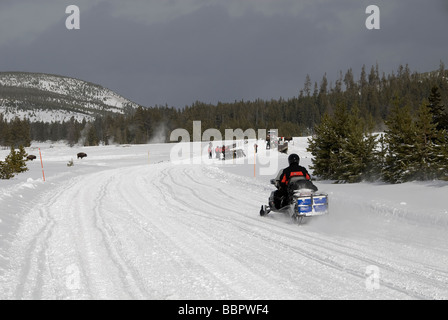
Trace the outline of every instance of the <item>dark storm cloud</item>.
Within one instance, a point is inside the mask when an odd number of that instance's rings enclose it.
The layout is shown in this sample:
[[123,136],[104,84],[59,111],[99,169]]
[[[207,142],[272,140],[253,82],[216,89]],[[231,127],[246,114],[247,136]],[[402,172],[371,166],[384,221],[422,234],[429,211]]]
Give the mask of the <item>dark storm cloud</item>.
[[[381,10],[381,30],[372,31],[365,28],[365,9],[372,1],[290,1],[268,0],[214,1],[206,2],[194,0],[172,1],[172,7],[165,1],[129,1],[127,7],[118,1],[85,1],[78,1],[81,11],[81,30],[69,31],[65,29],[65,8],[69,3],[62,0],[48,10],[36,8],[27,11],[14,3],[2,4],[4,9],[16,15],[23,12],[22,21],[15,30],[2,29],[0,37],[0,70],[11,70],[54,73],[75,77],[101,84],[143,105],[165,104],[183,106],[198,100],[212,103],[245,99],[289,97],[297,96],[303,85],[306,74],[310,74],[313,81],[319,82],[325,72],[332,81],[340,72],[352,67],[356,76],[364,63],[369,67],[377,62],[387,74],[402,64],[409,63],[411,68],[421,71],[436,69],[441,59],[446,61],[448,49],[445,32],[448,28],[446,4],[442,1],[376,1]],[[38,2],[48,6],[53,0]],[[34,31],[26,29],[34,24]]]

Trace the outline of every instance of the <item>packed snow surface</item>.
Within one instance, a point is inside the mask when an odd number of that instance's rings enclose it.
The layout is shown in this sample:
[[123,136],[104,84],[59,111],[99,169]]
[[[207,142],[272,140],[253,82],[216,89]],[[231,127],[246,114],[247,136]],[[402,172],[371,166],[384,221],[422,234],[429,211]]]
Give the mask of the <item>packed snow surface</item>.
[[[259,211],[273,189],[269,182],[277,170],[287,165],[287,156],[260,148],[254,165],[253,140],[245,146],[247,157],[243,160],[208,160],[205,152],[188,144],[187,161],[173,161],[174,144],[130,145],[70,148],[62,144],[34,144],[27,152],[38,156],[38,160],[28,163],[29,171],[11,180],[0,180],[0,299],[448,299],[448,183],[435,181],[389,185],[380,183],[334,184],[328,181],[315,182],[320,190],[329,193],[330,215],[309,220],[300,226],[285,215],[273,213],[261,218]],[[299,138],[289,149],[301,155],[301,164],[308,168],[312,157],[306,152],[307,138]],[[86,152],[89,156],[81,160],[76,158],[77,152]],[[272,173],[261,172],[274,162]],[[0,150],[0,161],[8,154],[8,150]],[[66,166],[72,158],[75,166]],[[41,165],[38,147],[42,155]]]

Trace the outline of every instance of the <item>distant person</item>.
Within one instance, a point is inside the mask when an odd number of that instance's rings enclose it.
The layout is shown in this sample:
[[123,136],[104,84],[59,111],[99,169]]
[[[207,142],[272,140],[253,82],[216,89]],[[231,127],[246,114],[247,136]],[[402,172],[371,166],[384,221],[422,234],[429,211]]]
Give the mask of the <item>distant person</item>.
[[213,154],[213,145],[211,141],[209,144],[208,151],[209,155],[209,159],[212,159],[213,155],[212,152]]
[[215,149],[215,155],[216,159],[219,159],[220,151],[219,147],[217,146]]
[[257,153],[258,145],[255,143],[254,145],[255,153]]

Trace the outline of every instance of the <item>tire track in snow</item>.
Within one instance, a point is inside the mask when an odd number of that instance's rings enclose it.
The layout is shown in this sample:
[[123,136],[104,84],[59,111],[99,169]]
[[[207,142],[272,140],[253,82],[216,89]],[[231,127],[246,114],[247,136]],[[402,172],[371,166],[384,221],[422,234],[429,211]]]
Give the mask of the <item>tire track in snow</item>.
[[93,209],[95,216],[95,225],[102,235],[104,244],[110,258],[119,271],[122,284],[121,286],[127,294],[130,297],[134,299],[142,299],[145,295],[143,294],[144,290],[140,285],[140,279],[137,278],[135,273],[122,257],[122,253],[115,240],[117,236],[112,226],[106,220],[103,214],[105,199],[112,180],[117,180],[116,175],[108,178],[106,182],[101,187],[94,202],[95,204]]
[[[132,274],[121,259],[111,240],[110,230],[101,215],[102,207],[102,202],[112,179],[108,173],[99,173],[72,180],[67,186],[57,188],[44,195],[41,201],[30,215],[42,225],[36,232],[29,233],[29,227],[22,232],[23,238],[18,238],[16,244],[24,248],[21,254],[17,254],[13,268],[6,278],[10,280],[14,279],[12,298],[23,299],[34,299],[66,297],[119,297],[142,298],[138,281],[133,280]],[[109,282],[98,277],[100,269],[116,269],[121,280],[121,286],[112,292],[104,292],[101,282]],[[75,292],[71,294],[65,286],[67,274],[63,272],[71,264],[79,268],[82,281],[82,292]],[[114,278],[111,274],[106,273],[102,278]],[[85,180],[94,180],[95,184],[85,184]],[[64,246],[57,246],[60,240],[64,240]],[[58,269],[58,275],[54,276],[53,268]],[[66,233],[64,239],[60,238],[60,233]],[[96,259],[95,255],[101,256],[101,260]],[[68,246],[72,249],[64,252]],[[105,264],[113,267],[104,268]],[[59,231],[55,236],[55,229]]]
[[[92,188],[98,191],[83,190],[85,194],[83,197],[91,200],[83,210],[84,212],[80,217],[88,217],[78,222],[82,229],[81,234],[85,236],[91,235],[78,250],[78,252],[88,252],[83,257],[83,263],[88,266],[87,280],[91,283],[93,290],[90,295],[96,298],[105,298],[136,299],[151,298],[142,284],[141,278],[135,271],[132,265],[126,258],[125,254],[128,249],[122,242],[118,241],[118,236],[116,231],[115,216],[120,215],[117,205],[122,201],[117,195],[111,194],[111,190],[114,185],[121,183],[120,179],[122,179],[121,170],[115,170],[104,173],[104,176],[99,179],[101,183]],[[133,232],[129,230],[129,236]]]
[[[336,241],[329,241],[324,237],[318,237],[301,232],[300,236],[290,234],[291,230],[289,227],[283,227],[281,231],[275,229],[273,233],[280,237],[286,237],[294,242],[306,243],[311,250],[302,247],[292,246],[289,241],[280,243],[287,250],[295,251],[296,253],[316,262],[339,271],[356,277],[363,281],[366,276],[361,269],[351,269],[347,267],[347,263],[341,264],[333,260],[330,256],[336,253],[338,258],[345,257],[351,258],[359,261],[364,266],[374,264],[379,266],[383,269],[396,273],[403,271],[386,264],[379,264],[377,260],[370,259],[364,255],[353,253],[355,249]],[[188,184],[183,185],[178,183],[174,177],[179,177],[184,176],[195,183],[199,188],[204,188],[204,183],[199,182],[192,176],[190,168],[183,168],[181,172],[183,174],[176,173],[176,167],[170,167],[162,171],[160,181],[165,190],[160,190],[161,195],[165,197],[165,203],[169,203],[171,207],[177,207],[179,212],[186,211],[186,206],[178,205],[186,199],[179,198],[177,194],[180,188],[186,189],[190,194],[194,196],[195,201],[187,201],[190,203],[203,203],[212,208],[216,208],[220,212],[232,213],[246,219],[222,217],[216,214],[213,214],[213,210],[188,210],[189,213],[196,215],[201,212],[200,217],[209,219],[213,216],[215,223],[224,222],[231,224],[247,234],[255,235],[252,224],[250,229],[243,226],[247,225],[247,216],[229,206],[219,205],[223,203],[233,202],[239,198],[229,196],[222,192],[220,199],[214,198],[210,201],[201,196],[196,189]],[[407,287],[388,282],[383,279],[383,285],[390,288],[415,298],[423,298],[427,297],[419,291],[411,290]],[[420,280],[432,286],[444,286],[437,281],[433,281],[424,276],[420,276]],[[264,221],[263,229],[268,232],[272,232],[272,225]],[[257,222],[256,227],[260,229],[259,218],[249,216],[252,221]],[[412,273],[414,280],[419,277]],[[188,221],[182,214],[181,219]],[[272,237],[268,237],[264,240],[268,241]],[[195,225],[190,223],[190,228]],[[318,243],[323,241],[325,245]]]
[[[61,189],[54,194],[47,194],[42,197],[45,199],[45,207],[41,203],[29,214],[32,216],[37,216],[35,223],[43,225],[32,237],[32,241],[26,247],[24,254],[17,257],[13,264],[13,269],[16,268],[20,271],[14,296],[20,299],[32,299],[41,297],[42,293],[42,288],[45,281],[43,279],[46,268],[51,276],[51,270],[47,263],[47,258],[48,242],[51,237],[55,224],[55,218],[48,212],[47,208],[51,207],[56,202],[58,197],[65,191]],[[71,182],[70,188],[78,183],[76,179]],[[23,245],[20,238],[19,243],[14,246],[19,246]],[[21,235],[25,238],[30,235],[26,233]],[[17,258],[24,258],[24,261],[19,262]],[[27,282],[21,281],[27,278]],[[38,210],[38,213],[32,213]]]
[[[400,260],[388,255],[381,259],[377,248],[363,253],[363,245],[350,244],[340,237],[331,237],[291,223],[286,219],[258,216],[258,201],[266,198],[247,182],[223,183],[213,175],[204,175],[204,168],[200,166],[180,166],[163,164],[122,168],[86,175],[70,180],[68,184],[49,191],[31,213],[22,232],[26,237],[14,240],[18,248],[13,265],[18,268],[7,275],[12,284],[13,292],[7,297],[24,298],[179,298],[184,299],[197,298],[242,299],[259,298],[270,299],[335,297],[414,298],[437,298],[437,294],[444,297],[448,280],[443,270],[429,276],[427,268],[410,269]],[[382,271],[381,292],[366,293],[364,268],[368,265],[377,265]],[[71,263],[80,269],[82,288],[74,292],[65,288],[66,268]]]
[[[160,224],[156,223],[152,220],[158,216],[149,216],[145,214],[147,211],[152,209],[147,200],[148,195],[140,192],[136,193],[135,191],[139,191],[142,189],[134,185],[141,180],[132,181],[128,179],[122,179],[122,183],[116,188],[115,193],[120,195],[120,197],[126,205],[125,206],[133,209],[126,218],[132,221],[136,225],[140,225],[139,229],[144,231],[142,236],[149,238],[149,240],[156,240],[157,244],[156,251],[162,251],[163,254],[169,257],[176,257],[173,262],[177,265],[187,270],[172,270],[176,273],[188,271],[194,261],[189,261],[189,259],[184,257],[179,258],[175,255],[185,255],[181,252],[179,252],[179,245],[172,241],[172,235],[162,230],[165,228],[160,228]],[[198,273],[189,274],[189,278],[195,278],[199,280],[199,282],[209,285],[210,280],[203,276],[203,272],[198,272]],[[169,293],[159,292],[159,296],[169,298],[170,294]],[[166,207],[155,207],[155,213],[159,213],[161,209],[166,209]],[[187,282],[192,282],[192,286],[196,280],[187,279]],[[152,234],[156,233],[158,237],[148,236]],[[170,277],[179,277],[175,274],[171,274]],[[120,208],[116,208],[116,212],[120,210]],[[160,261],[155,261],[155,263],[160,263]],[[160,241],[164,244],[159,245]],[[179,279],[180,281],[184,281],[183,279]],[[190,290],[189,286],[186,290]],[[136,216],[140,217],[138,220]],[[148,278],[151,279],[150,275]]]
[[[305,257],[318,263],[352,275],[364,280],[366,275],[356,272],[351,272],[345,268],[333,263],[327,259],[322,259],[315,255],[313,255],[301,248],[301,250],[296,250],[297,253]],[[197,191],[187,185],[183,185],[178,183],[175,183],[171,175],[164,173],[164,178],[160,179],[165,186],[172,189],[167,193],[173,195],[178,194],[173,188],[173,186],[184,188],[188,189],[195,197],[198,202],[203,202],[211,206],[215,206],[215,204],[209,201],[205,200],[201,196],[197,194]],[[271,229],[263,228],[266,233],[254,233],[253,229],[241,227],[247,225],[247,221],[238,218],[236,222],[234,218],[225,220],[228,223],[236,227],[241,231],[263,239],[267,243],[273,241],[272,236],[262,236],[265,234],[270,234]],[[289,243],[278,242],[277,245],[280,245],[284,249],[289,250],[293,249]],[[221,212],[226,211],[230,209],[222,206],[217,206],[215,207],[222,209]],[[173,203],[179,203],[184,202],[180,199],[178,199]],[[230,210],[239,215],[241,215],[240,211]],[[277,233],[279,236],[284,237],[285,233]],[[171,184],[167,183],[167,178],[171,178]],[[258,220],[250,216],[249,220]],[[200,210],[206,215],[207,215],[207,211]],[[197,202],[190,199],[190,202]],[[217,201],[218,204],[223,202]],[[180,176],[178,173],[176,176]]]
[[[238,290],[252,290],[251,295],[258,294],[265,298],[274,296],[281,297],[285,295],[285,290],[280,288],[272,283],[273,278],[269,267],[263,265],[273,259],[269,254],[259,250],[251,243],[246,245],[242,244],[238,237],[234,237],[235,231],[232,222],[226,218],[220,218],[215,215],[211,215],[209,211],[201,209],[191,208],[187,205],[181,205],[186,202],[176,198],[175,199],[176,191],[169,190],[170,185],[166,181],[171,171],[172,170],[168,169],[161,172],[162,177],[155,183],[159,189],[160,194],[164,197],[164,201],[170,203],[174,210],[180,213],[179,220],[185,227],[198,237],[198,243],[204,243],[208,246],[202,249],[204,256],[224,255],[228,261],[223,271],[219,270],[222,266],[213,265],[213,261],[207,261],[207,258],[201,257],[197,257],[201,252],[195,254],[190,252],[201,264],[208,265],[210,272],[226,277],[231,277],[232,270],[237,270],[235,274],[242,274],[237,282],[246,283],[247,288],[237,284]],[[257,259],[255,267],[243,257],[247,255],[252,256],[252,259]],[[240,236],[250,241],[252,237],[252,232],[244,233]],[[304,297],[306,296],[293,291],[295,297]],[[259,290],[252,289],[258,284]],[[266,287],[270,288],[270,292],[265,290]],[[190,197],[189,202],[195,202]],[[256,277],[254,281],[247,280]],[[264,264],[259,264],[261,259]],[[173,184],[178,186],[178,182]]]
[[[285,248],[295,251],[307,258],[342,272],[350,274],[360,279],[360,281],[365,281],[366,275],[362,268],[352,269],[347,266],[346,259],[340,259],[344,256],[359,261],[364,268],[369,265],[374,265],[378,266],[383,270],[387,270],[403,277],[403,270],[385,262],[381,263],[366,256],[365,254],[353,253],[359,250],[346,246],[342,242],[329,241],[324,237],[320,237],[312,236],[300,231],[300,236],[284,234],[284,232],[274,231],[279,236],[286,236],[293,240],[297,240],[301,243],[306,245],[306,247],[294,247],[289,244],[285,245]],[[407,271],[408,276],[412,277],[414,281],[421,281],[420,286],[416,289],[409,288],[406,285],[382,279],[382,285],[396,291],[417,299],[428,298],[433,298],[433,296],[428,296],[421,292],[421,285],[426,285],[432,288],[437,288],[443,291],[446,287],[446,283],[436,279],[431,279],[426,276],[417,274],[411,271]],[[175,184],[171,175],[171,184],[165,183],[166,187],[171,189],[171,193],[176,194],[172,187],[174,185],[188,189],[197,201],[193,201],[194,203],[201,202],[219,208],[223,210],[241,214],[241,212],[222,206],[216,204],[223,201],[215,201],[213,202],[203,199],[194,188],[190,187],[190,184]],[[190,170],[183,169],[182,173],[195,183],[200,188],[203,183],[196,181],[191,174],[187,174]],[[344,264],[339,263],[328,257],[337,252],[337,258],[345,262]],[[272,225],[269,230],[265,227],[266,231],[272,232]],[[312,250],[304,249],[312,245]],[[325,247],[318,242],[326,243]],[[229,197],[233,200],[237,199],[234,197]],[[314,253],[321,251],[320,255]],[[311,238],[314,243],[309,243]],[[165,181],[168,175],[162,180]],[[239,222],[244,223],[241,219]],[[178,174],[175,176],[182,176]],[[328,244],[332,245],[331,248]],[[346,247],[343,249],[339,248]]]
[[[172,198],[172,193],[167,191],[163,186],[165,184],[166,174],[165,170],[162,170],[160,179],[156,179],[153,184],[158,188],[158,192],[164,200],[163,203],[169,203],[171,207],[166,210],[177,212],[179,216],[174,223],[167,220],[163,231],[174,244],[183,250],[187,260],[192,260],[196,266],[202,268],[216,280],[212,285],[221,287],[223,285],[230,290],[231,297],[236,297],[245,298],[241,293],[248,290],[245,287],[234,280],[234,276],[231,271],[238,269],[238,272],[245,272],[246,266],[242,265],[235,265],[234,258],[224,252],[220,246],[216,246],[217,241],[214,238],[214,234],[207,229],[201,230],[203,225],[197,226],[200,221],[195,218],[205,219],[209,221],[213,219],[218,222],[222,222],[225,220],[210,218],[205,214],[199,214],[193,209],[183,206]],[[217,259],[226,260],[227,267],[223,269],[223,267],[208,259],[209,256],[215,256]],[[254,279],[261,286],[266,284],[265,279],[258,277]],[[246,270],[247,277],[252,277],[256,276]],[[181,230],[184,228],[190,231],[187,234]],[[160,229],[161,225],[155,226]],[[191,245],[186,245],[187,242]]]
[[[144,219],[138,219],[137,216],[145,218],[145,215],[141,212],[143,208],[148,209],[147,202],[144,198],[140,199],[137,206],[130,199],[134,199],[134,193],[139,189],[136,189],[136,182],[133,178],[129,179],[130,171],[134,172],[137,169],[133,168],[131,170],[127,169],[119,172],[117,178],[112,180],[115,182],[109,186],[108,195],[114,198],[107,202],[105,196],[103,200],[104,205],[98,207],[98,214],[106,227],[102,228],[108,233],[104,236],[110,238],[110,241],[115,243],[113,250],[119,252],[121,263],[127,271],[126,280],[131,273],[133,281],[140,291],[139,298],[152,298],[162,295],[149,285],[144,270],[140,264],[135,259],[144,252],[136,252],[142,244],[142,237],[145,245],[147,242],[162,241],[153,235],[155,230],[147,227],[147,221]],[[117,219],[124,224],[132,223],[132,230],[136,229],[141,232],[128,232],[124,236],[114,229],[120,224],[115,224]],[[105,210],[109,215],[115,219],[109,219],[106,226],[104,215]],[[120,199],[120,206],[117,205],[116,199]],[[129,241],[121,241],[125,238],[130,240]],[[99,207],[103,213],[101,215]],[[106,207],[113,206],[109,209]],[[127,246],[123,245],[126,242]]]

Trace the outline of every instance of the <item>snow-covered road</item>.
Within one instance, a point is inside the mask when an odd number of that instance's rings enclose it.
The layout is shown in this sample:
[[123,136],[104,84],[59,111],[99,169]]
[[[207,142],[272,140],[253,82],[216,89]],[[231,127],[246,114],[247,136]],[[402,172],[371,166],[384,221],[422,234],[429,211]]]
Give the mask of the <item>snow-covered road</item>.
[[[266,182],[270,177],[255,178],[237,173],[238,166],[218,163],[213,165],[173,164],[169,162],[146,164],[145,152],[141,152],[143,160],[138,164],[137,157],[128,159],[129,149],[123,150],[120,165],[111,165],[110,156],[102,156],[99,147],[97,157],[89,154],[88,162],[77,161],[76,174],[60,175],[45,185],[36,179],[27,180],[29,186],[7,197],[6,186],[0,194],[2,205],[12,197],[25,198],[14,212],[6,210],[2,223],[6,224],[5,215],[20,215],[19,226],[7,240],[5,235],[1,249],[0,298],[9,299],[448,299],[448,253],[447,218],[443,203],[448,185],[431,186],[412,184],[403,187],[369,184],[347,185],[343,186],[323,183],[319,186],[331,195],[331,215],[298,226],[286,217],[276,214],[260,217],[258,211],[272,189]],[[416,198],[419,192],[435,205],[426,212],[421,212]],[[47,166],[56,165],[60,159],[55,155]],[[165,148],[158,153],[162,160],[168,154]],[[420,219],[420,214],[428,214],[428,219]],[[414,188],[418,190],[410,194],[404,194]]]

